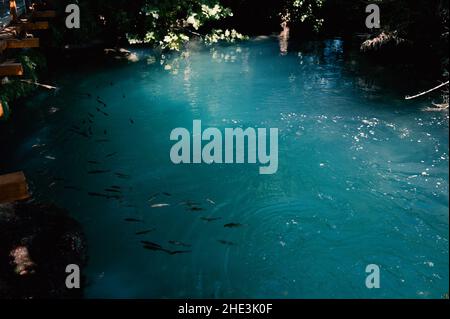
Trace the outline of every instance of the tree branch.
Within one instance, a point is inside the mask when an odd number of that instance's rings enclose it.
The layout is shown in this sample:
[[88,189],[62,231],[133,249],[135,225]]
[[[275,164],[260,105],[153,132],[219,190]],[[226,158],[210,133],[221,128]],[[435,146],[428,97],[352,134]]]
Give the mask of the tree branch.
[[429,93],[435,90],[439,89],[439,88],[449,84],[449,81],[446,82],[441,84],[427,91],[419,93],[419,94],[412,96],[406,96],[405,99],[408,100],[413,99],[418,97]]

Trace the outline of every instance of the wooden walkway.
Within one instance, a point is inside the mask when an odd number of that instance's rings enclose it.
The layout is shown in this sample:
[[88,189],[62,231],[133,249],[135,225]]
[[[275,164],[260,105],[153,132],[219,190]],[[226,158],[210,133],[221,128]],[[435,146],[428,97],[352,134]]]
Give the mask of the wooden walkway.
[[[49,29],[49,21],[41,20],[56,17],[56,12],[51,10],[39,11],[34,10],[29,6],[32,1],[26,0],[0,0],[0,79],[9,76],[15,76],[20,77],[25,73],[22,64],[13,60],[7,59],[5,52],[8,50],[14,50],[26,48],[38,48],[40,44],[39,38],[34,36],[33,32],[36,31]],[[23,172],[17,172],[4,175],[0,175],[0,204],[13,202],[30,198],[30,195],[26,178]],[[6,103],[0,100],[0,119],[6,114]]]
[[[38,11],[28,5],[32,2],[28,0],[0,0],[0,79],[4,77],[21,77],[24,73],[24,68],[20,62],[13,60],[7,60],[5,54],[5,50],[13,50],[29,48],[36,48],[40,47],[40,42],[39,38],[34,36],[33,32],[49,29],[49,22],[44,19],[56,18],[56,12],[52,10],[48,10]],[[0,100],[0,119],[6,114],[7,104]]]
[[[56,12],[51,10],[39,11],[33,11],[26,7],[26,0],[0,0],[0,14],[3,14],[0,19],[1,23],[5,26],[0,29],[0,54],[9,49],[37,48],[41,45],[39,39],[33,35],[33,31],[44,30],[49,29],[49,22],[38,20],[43,19],[52,18],[56,16]],[[0,64],[0,76],[19,76],[24,75],[20,68],[15,67],[11,67],[10,62]],[[9,2],[9,14],[5,14],[5,3]]]

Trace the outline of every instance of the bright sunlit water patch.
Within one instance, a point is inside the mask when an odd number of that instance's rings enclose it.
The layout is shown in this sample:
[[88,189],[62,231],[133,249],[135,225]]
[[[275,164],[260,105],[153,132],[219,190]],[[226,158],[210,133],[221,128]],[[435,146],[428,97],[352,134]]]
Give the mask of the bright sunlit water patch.
[[[405,102],[403,81],[392,78],[378,78],[347,53],[340,39],[307,44],[282,56],[276,40],[256,40],[229,46],[202,47],[194,45],[183,53],[161,56],[151,52],[138,52],[139,62],[70,69],[54,79],[62,89],[56,94],[44,92],[27,102],[27,110],[18,120],[15,147],[5,168],[24,170],[31,182],[35,198],[56,203],[65,208],[82,223],[89,241],[89,264],[85,272],[89,282],[86,297],[165,298],[201,297],[206,298],[244,297],[273,298],[374,298],[439,298],[448,291],[449,276],[448,113],[422,111],[423,102]],[[204,127],[279,127],[279,169],[275,175],[258,175],[258,165],[174,165],[170,160],[170,131],[177,127],[191,128],[193,119],[201,119]],[[365,266],[376,263],[381,269],[381,289],[368,290],[365,285]],[[171,250],[188,250],[192,252],[174,255],[144,249],[139,240],[148,240]],[[92,196],[87,193],[108,193],[105,189],[119,189],[121,199]],[[142,219],[143,223],[125,222],[126,218]],[[235,228],[223,227],[229,223],[243,224]],[[150,207],[158,204],[170,204],[159,208]],[[135,232],[152,230],[141,236]]]

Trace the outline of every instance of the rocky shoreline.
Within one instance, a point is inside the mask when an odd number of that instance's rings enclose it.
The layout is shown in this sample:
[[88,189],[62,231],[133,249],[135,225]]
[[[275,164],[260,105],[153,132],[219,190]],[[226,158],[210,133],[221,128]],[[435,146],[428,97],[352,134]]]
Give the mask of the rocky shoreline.
[[[58,298],[83,298],[83,289],[68,289],[65,282],[68,275],[65,271],[68,264],[77,264],[82,270],[87,261],[87,247],[85,237],[80,224],[69,216],[66,211],[51,204],[44,204],[31,201],[0,205],[0,299],[35,299]],[[82,284],[85,278],[81,278]]]

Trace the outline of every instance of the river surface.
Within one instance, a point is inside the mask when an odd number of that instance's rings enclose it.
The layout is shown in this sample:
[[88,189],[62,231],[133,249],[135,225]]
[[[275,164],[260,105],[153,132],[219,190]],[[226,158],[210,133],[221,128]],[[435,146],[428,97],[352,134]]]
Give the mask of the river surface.
[[[206,47],[194,45],[182,53],[160,55],[151,51],[136,51],[137,61],[92,65],[88,67],[68,66],[53,78],[59,92],[41,91],[26,102],[26,111],[18,111],[9,125],[11,148],[3,159],[1,171],[25,170],[35,199],[54,202],[67,209],[83,226],[89,242],[89,265],[83,272],[87,277],[86,298],[439,298],[449,290],[449,174],[448,113],[423,111],[429,104],[426,99],[409,102],[402,99],[406,93],[418,93],[408,86],[414,79],[390,76],[389,71],[355,59],[339,39],[304,44],[282,55],[276,38],[259,38],[233,45]],[[200,119],[204,128],[279,128],[279,165],[276,175],[259,175],[259,164],[172,164],[169,153],[174,142],[168,138],[173,128],[182,127],[191,130],[194,119]],[[365,283],[369,263],[380,267],[380,289],[368,289]],[[164,250],[144,249],[141,239],[160,245]],[[223,227],[234,222],[240,227]],[[185,251],[177,255],[168,251]]]

